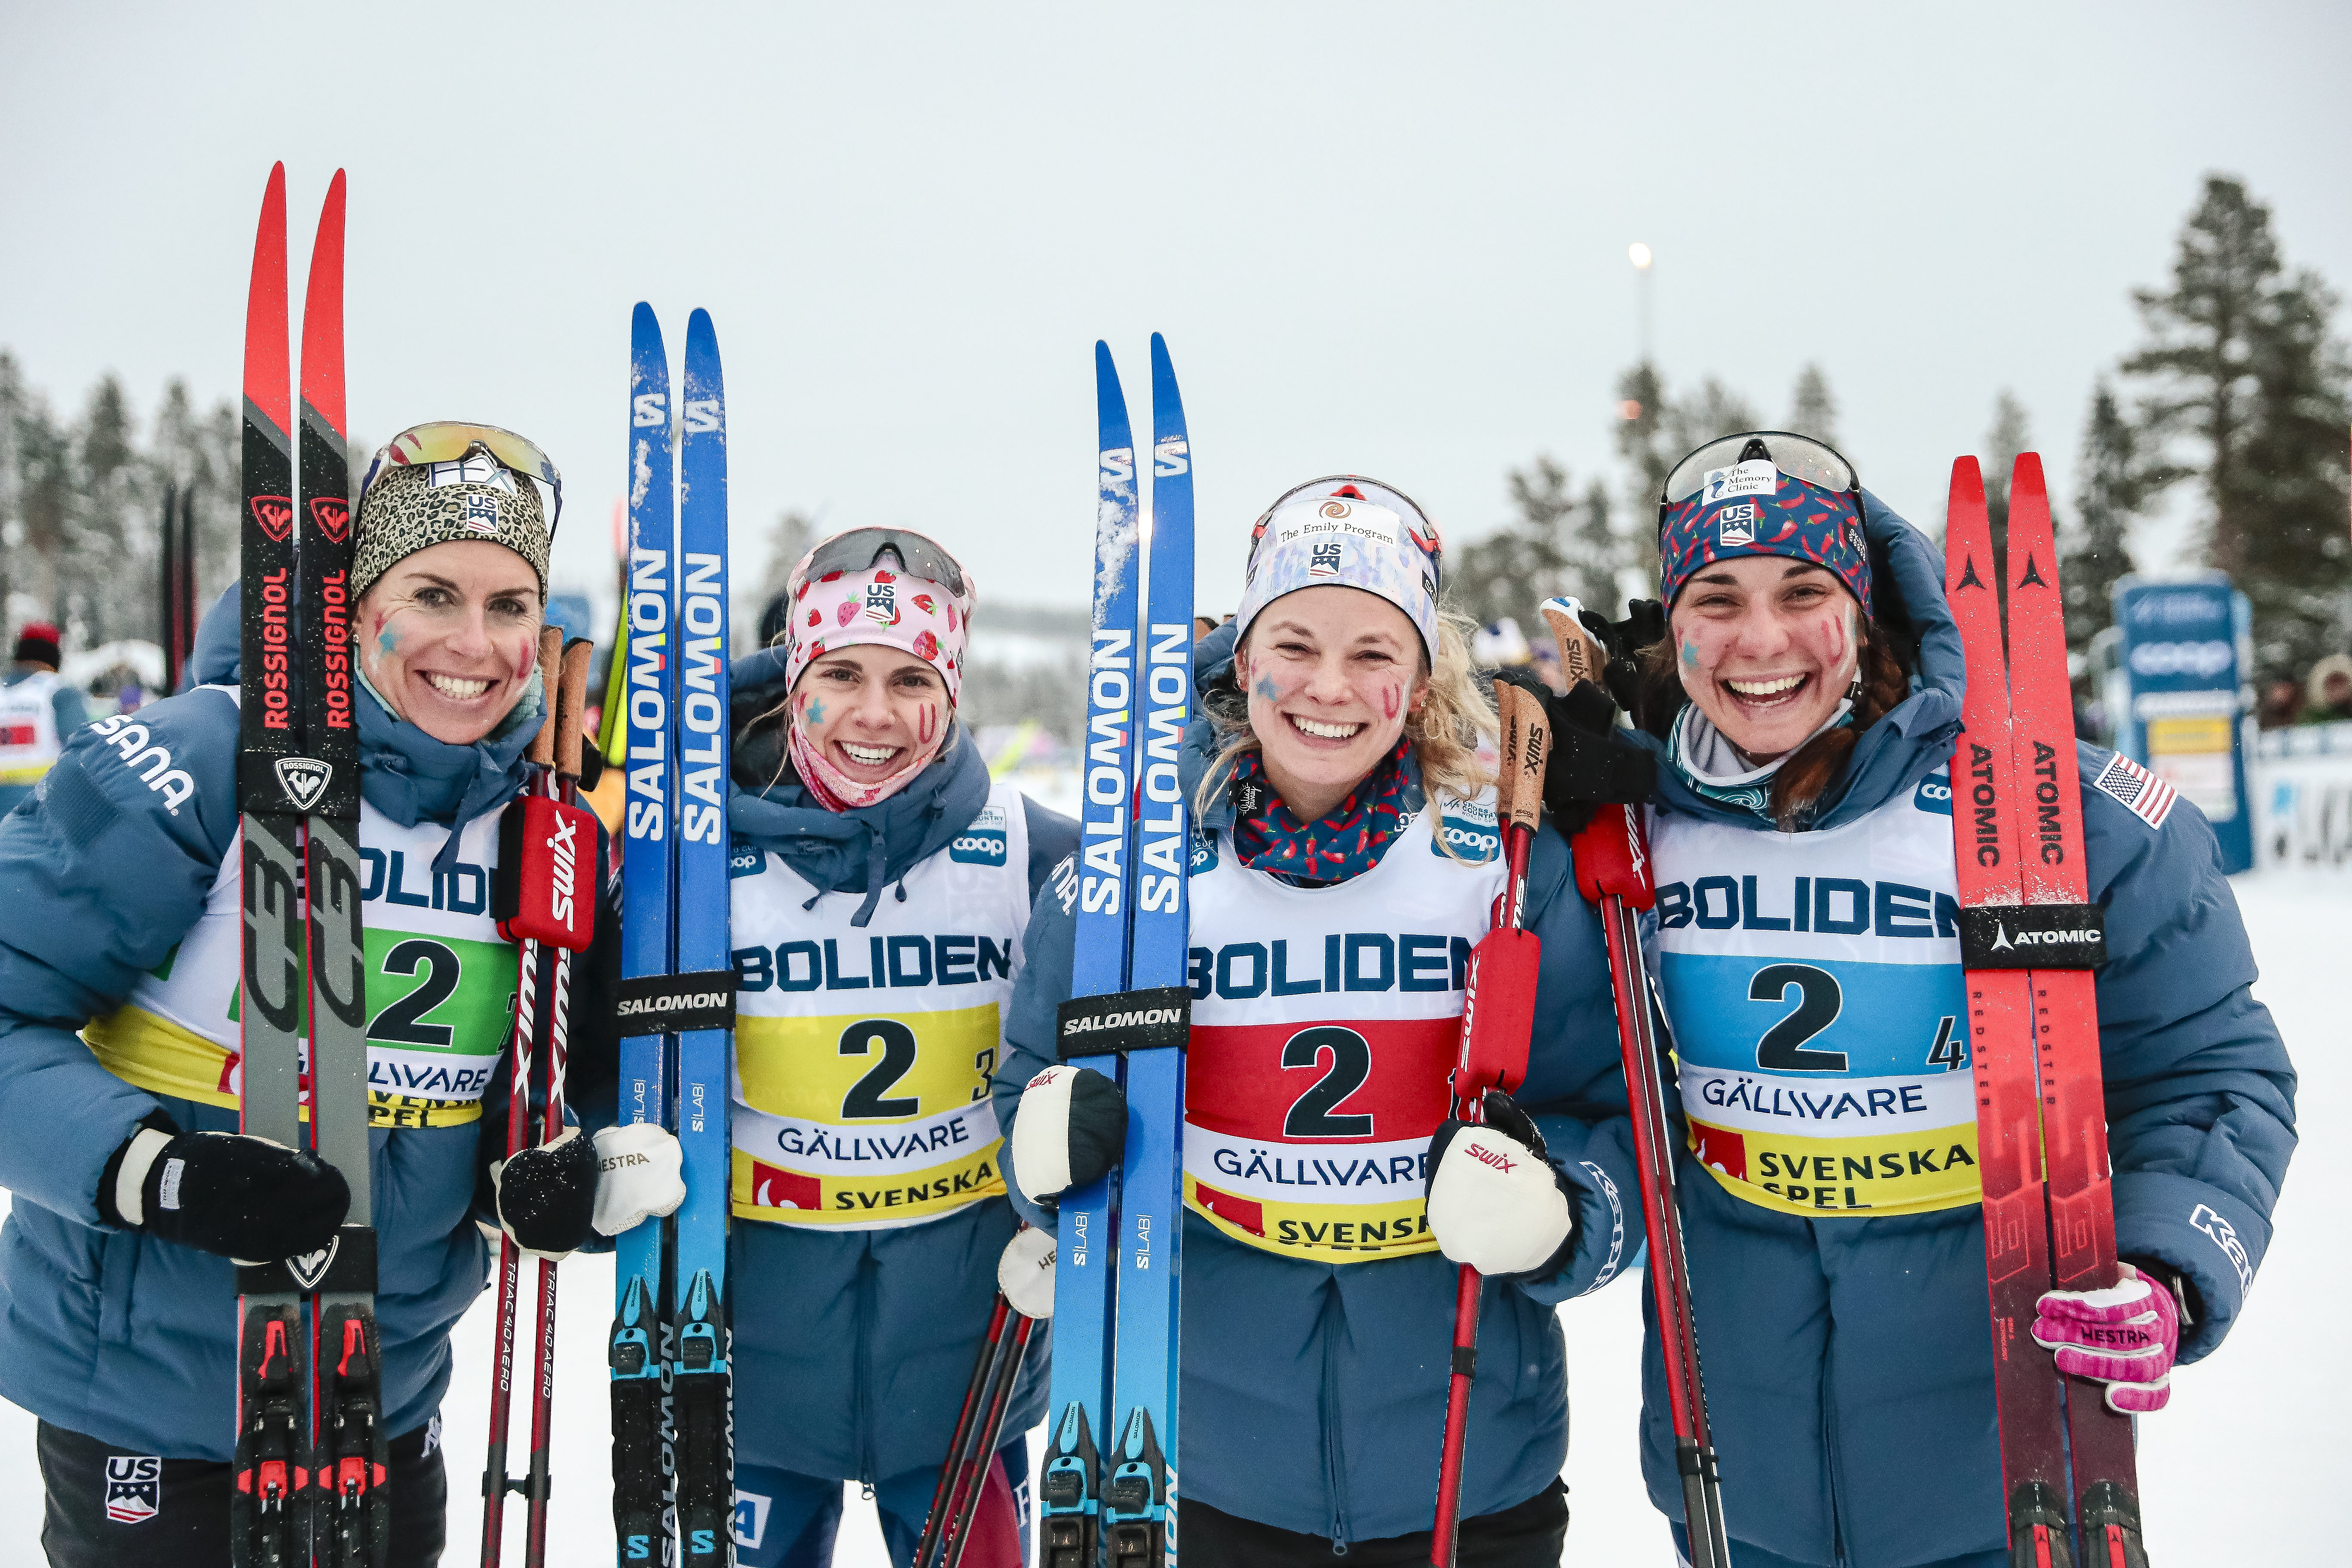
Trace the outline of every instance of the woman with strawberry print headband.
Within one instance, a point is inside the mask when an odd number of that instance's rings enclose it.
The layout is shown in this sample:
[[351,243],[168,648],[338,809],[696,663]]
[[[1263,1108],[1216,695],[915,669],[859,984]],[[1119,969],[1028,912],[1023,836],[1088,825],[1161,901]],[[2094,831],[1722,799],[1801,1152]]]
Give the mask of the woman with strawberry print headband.
[[[1050,1233],[1023,1232],[1005,1196],[990,1079],[1032,909],[1050,868],[1076,847],[1077,826],[996,783],[956,718],[976,590],[967,572],[932,539],[903,529],[857,529],[820,542],[789,575],[777,644],[737,666],[730,901],[739,1003],[732,1196],[737,1491],[760,1502],[737,1553],[750,1568],[831,1563],[845,1479],[870,1489],[894,1562],[911,1557],[997,1291],[1001,1266],[1014,1304],[1042,1314],[1050,1304]],[[1044,1415],[1045,1333],[1037,1331],[963,1562],[974,1568],[1016,1568],[1026,1560],[1026,1429]]]

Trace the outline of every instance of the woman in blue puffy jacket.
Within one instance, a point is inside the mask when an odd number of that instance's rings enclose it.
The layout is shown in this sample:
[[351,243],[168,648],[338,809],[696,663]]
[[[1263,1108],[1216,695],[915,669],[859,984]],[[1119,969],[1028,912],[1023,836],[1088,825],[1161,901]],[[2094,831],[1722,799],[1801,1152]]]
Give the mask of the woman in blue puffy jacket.
[[[959,563],[932,540],[906,530],[856,529],[821,542],[790,574],[781,643],[738,666],[733,700],[743,726],[733,756],[730,941],[738,979],[730,1290],[733,1296],[738,1559],[749,1568],[820,1568],[832,1561],[845,1479],[871,1488],[894,1562],[911,1558],[998,1289],[1001,1258],[1015,1304],[1044,1314],[1049,1236],[1024,1233],[1005,1197],[995,1108],[988,1094],[1004,1015],[1024,970],[1024,933],[1047,869],[1076,845],[1076,825],[992,779],[971,735],[955,719],[975,588]],[[1026,1430],[1041,1416],[1048,1339],[1035,1332],[961,1560],[971,1568],[1020,1568],[1025,1555]]]
[[[1297,487],[1262,518],[1237,617],[1194,647],[1199,703],[1180,770],[1200,823],[1190,870],[1192,1028],[1185,1072],[1179,1535],[1186,1561],[1231,1564],[1427,1562],[1452,1345],[1456,1262],[1485,1271],[1482,1337],[1469,1415],[1459,1561],[1471,1564],[1557,1564],[1565,1541],[1566,1349],[1555,1305],[1608,1281],[1630,1261],[1633,1165],[1601,931],[1555,834],[1540,835],[1527,880],[1527,925],[1542,939],[1542,963],[1527,1079],[1484,1128],[1447,1121],[1470,946],[1485,934],[1504,877],[1492,784],[1475,760],[1476,732],[1495,722],[1453,620],[1438,614],[1439,539],[1421,509],[1389,487],[1344,476]],[[1013,1125],[1008,1176],[1024,1215],[1050,1226],[1056,1195],[1099,1174],[1125,1132],[1126,1107],[1109,1077],[1055,1060],[1055,1005],[1069,995],[1078,875],[1068,868],[1034,918],[995,1087]]]
[[[1727,437],[1684,459],[1661,499],[1664,637],[1643,649],[1634,716],[1661,762],[1649,828],[1657,890],[1655,972],[1674,1035],[1688,1145],[1681,1156],[1685,1235],[1706,1388],[1738,1568],[1997,1568],[2010,1560],[1995,1415],[1973,1090],[1958,933],[1950,767],[1966,674],[1937,550],[1860,486],[1839,454],[1798,436]],[[2097,1377],[2118,1411],[2160,1409],[2173,1365],[2210,1354],[2234,1321],[2271,1236],[2269,1217],[2293,1145],[2293,1070],[2266,1011],[2251,997],[2253,960],[2205,819],[2128,761],[2084,744],[2075,758],[2090,897],[2105,908],[2107,959],[2095,976],[2122,1283],[2109,1292],[2049,1292],[2034,1330],[2066,1370]],[[1652,1499],[1681,1532],[1682,1499],[1654,1320],[1645,1361],[1644,1469]]]
[[[239,1133],[238,595],[230,591],[204,622],[192,690],[76,731],[31,798],[0,823],[0,1182],[14,1196],[0,1238],[0,1395],[37,1415],[47,1557],[62,1568],[226,1568],[236,1401],[235,1258],[269,1261],[324,1248],[344,1219],[351,1189],[312,1153]],[[441,1553],[446,1495],[437,1408],[450,1372],[449,1330],[484,1288],[488,1259],[478,1219],[503,1224],[532,1253],[555,1257],[622,1227],[595,1205],[640,1178],[602,1179],[591,1144],[574,1134],[505,1163],[494,1199],[483,1167],[501,1154],[517,956],[488,910],[500,811],[523,784],[522,754],[546,712],[536,666],[550,531],[533,475],[509,470],[484,444],[446,463],[388,461],[362,492],[355,523],[352,582],[369,1004],[369,1140],[392,1565],[425,1568]],[[609,1010],[609,945],[576,965],[574,1068],[585,1094],[614,1071],[595,1023]],[[674,1140],[637,1168],[667,1173],[654,1211],[680,1196]],[[409,432],[408,454],[456,440],[445,426]],[[615,937],[618,913],[607,900],[598,920]]]

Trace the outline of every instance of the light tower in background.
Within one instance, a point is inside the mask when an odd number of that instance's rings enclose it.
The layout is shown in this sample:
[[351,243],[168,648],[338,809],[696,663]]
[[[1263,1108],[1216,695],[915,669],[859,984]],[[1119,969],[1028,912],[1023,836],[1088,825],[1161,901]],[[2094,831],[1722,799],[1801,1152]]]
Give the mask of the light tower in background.
[[1654,257],[1651,247],[1643,242],[1634,241],[1628,247],[1628,257],[1638,276],[1639,363],[1646,366],[1652,361],[1652,336],[1651,277]]

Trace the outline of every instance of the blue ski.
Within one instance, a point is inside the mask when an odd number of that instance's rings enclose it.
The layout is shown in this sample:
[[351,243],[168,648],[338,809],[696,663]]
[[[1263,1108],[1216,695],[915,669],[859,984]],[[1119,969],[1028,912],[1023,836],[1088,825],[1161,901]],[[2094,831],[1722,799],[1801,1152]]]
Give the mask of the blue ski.
[[1125,1086],[1129,1121],[1122,1168],[1063,1197],[1058,1215],[1052,1421],[1041,1491],[1045,1568],[1097,1568],[1107,1546],[1112,1568],[1157,1568],[1175,1558],[1176,1394],[1183,1046],[1188,1038],[1188,816],[1177,771],[1191,689],[1192,510],[1188,440],[1165,344],[1154,334],[1153,524],[1144,528],[1129,418],[1108,345],[1097,342],[1098,502],[1079,883],[1071,994],[1059,1017],[1064,1056],[1110,1056],[1097,1066]]
[[695,1016],[677,1037],[676,1125],[683,1148],[687,1196],[677,1215],[670,1375],[677,1440],[677,1534],[684,1568],[711,1568],[732,1561],[732,1508],[730,1331],[725,1315],[727,1232],[730,1204],[732,999],[728,865],[729,676],[727,462],[723,385],[714,328],[708,311],[697,309],[688,321],[680,427],[678,696],[673,721],[678,784],[676,958],[680,984],[699,994],[681,998],[693,1008],[707,996],[725,995],[725,1020]]
[[[1071,997],[1115,996],[1127,989],[1133,826],[1130,816],[1136,776],[1135,630],[1141,570],[1139,503],[1129,416],[1108,348],[1098,341],[1095,354],[1098,416],[1098,491],[1079,879]],[[1056,1221],[1055,1342],[1048,1406],[1051,1422],[1040,1489],[1044,1568],[1097,1568],[1102,1479],[1097,1443],[1108,1417],[1114,1271],[1109,1251],[1118,1215],[1117,1173],[1063,1194]],[[1123,1063],[1104,1064],[1123,1081]]]
[[[1166,1043],[1131,1050],[1125,1056],[1129,1126],[1121,1173],[1112,1406],[1121,1416],[1103,1497],[1103,1527],[1112,1568],[1153,1568],[1176,1563],[1176,1441],[1184,1037],[1180,1031]],[[1179,778],[1179,758],[1190,710],[1194,573],[1192,479],[1181,397],[1163,339],[1155,332],[1150,340],[1154,420],[1145,602],[1137,645],[1140,743],[1129,975],[1130,994],[1146,1007],[1184,1017],[1187,1001],[1189,812]]]
[[[676,703],[677,526],[667,361],[657,321],[650,305],[640,301],[634,310],[628,416],[630,543],[625,613],[626,675],[615,692],[627,715],[622,958],[624,981],[666,981],[674,972],[676,761],[670,742],[670,713]],[[611,1336],[614,1512],[620,1564],[647,1564],[666,1560],[666,1479],[675,1476],[674,1433],[666,1385],[666,1256],[674,1222],[648,1220],[616,1238],[616,1315]],[[672,1042],[660,1033],[630,1033],[620,1040],[619,1120],[672,1127],[668,1071]]]

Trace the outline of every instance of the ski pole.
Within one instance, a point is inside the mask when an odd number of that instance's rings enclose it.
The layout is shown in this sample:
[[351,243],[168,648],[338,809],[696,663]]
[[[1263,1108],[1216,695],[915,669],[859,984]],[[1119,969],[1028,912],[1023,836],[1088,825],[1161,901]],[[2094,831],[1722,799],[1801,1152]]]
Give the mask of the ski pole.
[[[1492,928],[1472,952],[1466,983],[1460,1059],[1451,1083],[1453,1117],[1473,1124],[1484,1121],[1486,1094],[1517,1088],[1526,1079],[1541,941],[1522,928],[1527,871],[1540,806],[1549,728],[1541,706],[1532,695],[1499,682],[1496,689],[1503,731],[1496,807],[1507,869],[1504,889],[1496,900]],[[1475,1374],[1483,1283],[1479,1270],[1464,1264],[1458,1270],[1446,1412],[1430,1560],[1435,1568],[1452,1568],[1456,1550],[1469,1397]]]
[[1006,1297],[1000,1291],[996,1297],[927,1514],[925,1523],[913,1560],[913,1568],[929,1568],[949,1520],[949,1502],[959,1484],[975,1425],[983,1413],[983,1406],[1012,1310]]
[[[525,1562],[528,1568],[541,1568],[544,1563],[550,1493],[550,1446],[556,1346],[557,1260],[540,1259],[535,1385],[527,1491],[528,1511]],[[575,638],[562,647],[553,700],[554,790],[565,805],[576,805],[583,748],[583,718],[593,643]],[[557,945],[551,952],[551,993],[546,1016],[546,1088],[540,1142],[551,1143],[562,1134],[568,1047],[571,951]],[[574,898],[593,901],[597,871],[592,868],[584,878],[576,873]]]
[[[483,1531],[480,1560],[484,1568],[495,1568],[501,1559],[504,1499],[509,1490],[519,1489],[507,1472],[506,1456],[520,1284],[520,1254],[512,1236],[501,1231],[499,1241],[498,1318],[490,1400],[488,1444],[483,1479]],[[541,943],[527,937],[519,944],[518,978],[510,1062],[506,1156],[510,1159],[528,1144],[532,1054],[538,1033]],[[560,629],[548,626],[541,631],[539,663],[548,712],[525,755],[531,771],[528,794],[551,794],[557,725],[554,713],[562,637]]]
[[[1647,1272],[1654,1300],[1685,1500],[1691,1568],[1730,1568],[1717,1457],[1708,1429],[1674,1164],[1674,1152],[1637,913],[1654,904],[1645,837],[1637,805],[1604,805],[1571,843],[1580,888],[1597,890],[1607,945],[1650,1256]],[[1573,679],[1598,679],[1606,655],[1580,621],[1580,607],[1574,599],[1553,598],[1540,607],[1559,650],[1561,669]]]

